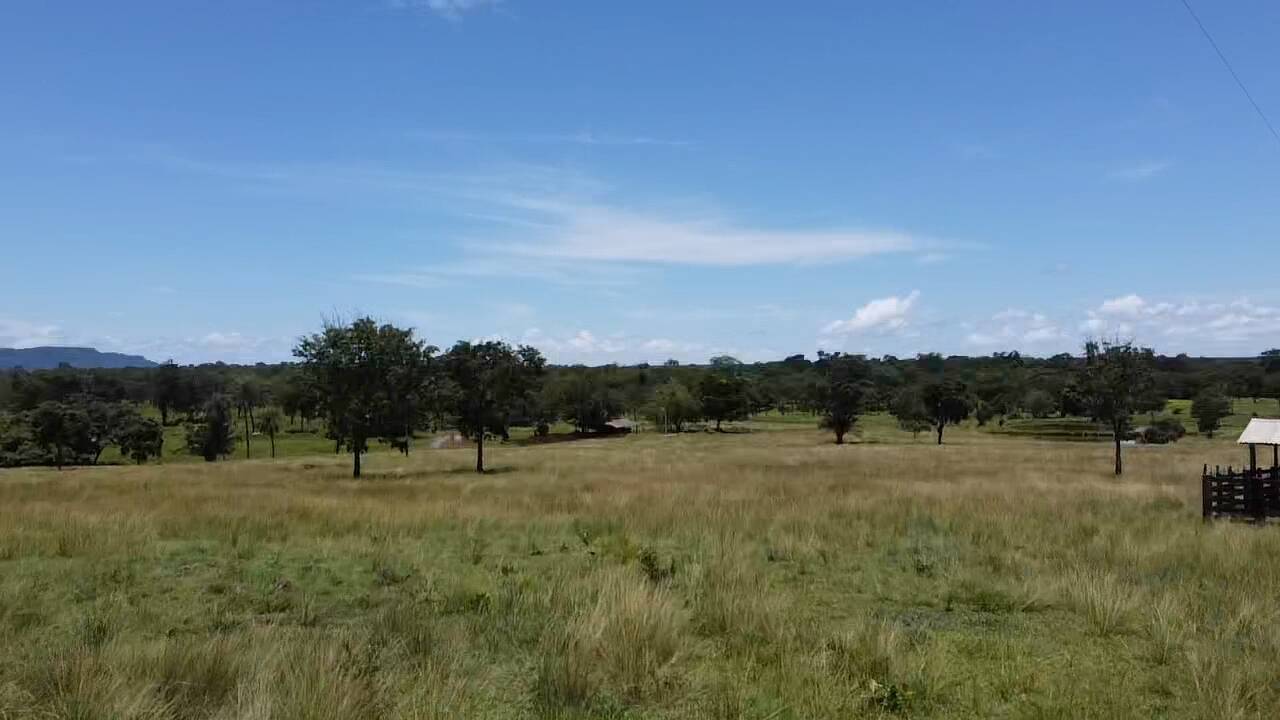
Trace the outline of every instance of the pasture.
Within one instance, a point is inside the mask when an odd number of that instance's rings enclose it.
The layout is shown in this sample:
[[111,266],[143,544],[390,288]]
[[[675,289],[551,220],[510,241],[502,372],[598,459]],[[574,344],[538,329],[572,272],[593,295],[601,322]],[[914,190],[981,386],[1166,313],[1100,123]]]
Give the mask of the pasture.
[[1202,463],[1241,464],[1231,437],[1126,449],[1126,476],[1114,479],[1107,443],[1052,442],[968,427],[949,429],[945,447],[897,431],[888,417],[865,417],[861,441],[838,447],[805,416],[774,416],[727,433],[658,434],[535,445],[492,445],[491,472],[477,477],[469,449],[372,454],[363,480],[350,480],[350,456],[316,452],[266,461],[0,471],[0,718],[530,718],[1119,717],[1244,718],[1280,716],[1280,534],[1276,529],[1200,522],[1199,471]]

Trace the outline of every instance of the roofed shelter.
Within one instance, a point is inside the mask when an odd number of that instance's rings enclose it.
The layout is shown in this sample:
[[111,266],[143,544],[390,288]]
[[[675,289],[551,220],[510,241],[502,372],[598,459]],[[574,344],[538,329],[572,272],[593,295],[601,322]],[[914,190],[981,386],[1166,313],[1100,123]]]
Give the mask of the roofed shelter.
[[[1225,472],[1219,466],[1211,473],[1205,465],[1202,483],[1203,517],[1239,517],[1262,521],[1270,517],[1280,517],[1280,419],[1265,419],[1253,418],[1248,424],[1236,443],[1249,447],[1249,465],[1237,471],[1229,466]],[[1259,445],[1272,448],[1272,463],[1269,469],[1258,468],[1258,449]]]

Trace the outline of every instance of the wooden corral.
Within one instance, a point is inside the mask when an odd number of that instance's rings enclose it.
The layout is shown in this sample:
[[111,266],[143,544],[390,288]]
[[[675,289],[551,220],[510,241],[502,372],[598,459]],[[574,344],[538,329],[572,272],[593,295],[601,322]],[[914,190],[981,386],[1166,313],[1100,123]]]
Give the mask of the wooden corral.
[[[1212,472],[1205,464],[1202,476],[1202,513],[1204,518],[1233,518],[1260,522],[1280,516],[1280,419],[1253,419],[1237,441],[1248,446],[1249,464],[1241,469],[1215,467]],[[1272,448],[1272,468],[1260,468],[1258,464],[1258,445]]]

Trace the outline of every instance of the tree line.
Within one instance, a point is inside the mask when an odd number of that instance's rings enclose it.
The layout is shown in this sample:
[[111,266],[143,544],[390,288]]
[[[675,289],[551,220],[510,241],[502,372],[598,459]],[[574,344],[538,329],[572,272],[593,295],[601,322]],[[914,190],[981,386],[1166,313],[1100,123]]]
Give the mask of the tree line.
[[[972,418],[980,426],[1014,417],[1085,416],[1107,426],[1116,445],[1116,473],[1122,472],[1120,443],[1133,433],[1133,416],[1162,410],[1168,398],[1195,398],[1191,413],[1201,433],[1212,434],[1231,411],[1230,397],[1280,398],[1280,350],[1271,350],[1254,359],[1218,359],[1162,356],[1125,342],[1088,343],[1081,356],[1026,357],[1014,352],[975,357],[922,354],[910,359],[819,352],[813,361],[798,353],[776,362],[747,364],[723,355],[704,365],[550,366],[536,348],[498,342],[459,342],[444,352],[405,329],[363,318],[349,323],[334,323],[298,342],[295,362],[252,366],[165,364],[153,369],[12,371],[0,375],[0,466],[95,464],[107,446],[116,446],[122,455],[141,463],[162,453],[165,427],[182,426],[185,450],[213,462],[265,438],[274,454],[276,436],[288,427],[320,432],[353,458],[353,475],[360,476],[360,458],[375,441],[408,453],[418,432],[453,429],[476,443],[476,469],[483,472],[485,441],[509,438],[511,427],[528,427],[543,437],[561,420],[581,434],[617,431],[615,419],[627,417],[664,432],[680,432],[697,422],[715,430],[765,411],[809,414],[841,444],[866,412],[889,412],[905,432],[933,434],[941,445],[946,428]],[[1181,435],[1181,424],[1167,419],[1144,429],[1156,442]]]

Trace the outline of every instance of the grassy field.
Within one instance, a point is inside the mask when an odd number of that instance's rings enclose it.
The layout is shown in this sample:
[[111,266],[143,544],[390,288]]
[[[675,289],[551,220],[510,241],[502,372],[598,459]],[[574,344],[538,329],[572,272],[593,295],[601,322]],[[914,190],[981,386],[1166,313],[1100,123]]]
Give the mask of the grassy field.
[[968,428],[955,429],[943,447],[899,433],[888,417],[867,418],[860,442],[837,448],[806,416],[763,417],[733,433],[654,434],[533,446],[493,445],[490,474],[475,476],[470,450],[371,455],[363,481],[349,479],[349,456],[323,454],[272,461],[0,471],[0,718],[495,718],[1156,717],[1239,718],[1280,716],[1280,535],[1276,529],[1200,521],[1198,470],[1203,463],[1240,465],[1244,454],[1227,438],[1127,449],[1125,478],[1114,479],[1106,443],[1044,442]]

